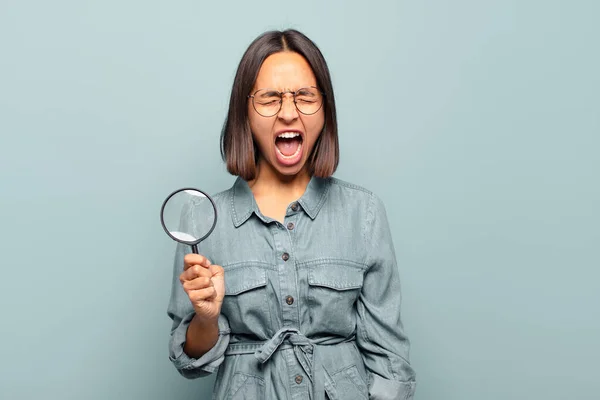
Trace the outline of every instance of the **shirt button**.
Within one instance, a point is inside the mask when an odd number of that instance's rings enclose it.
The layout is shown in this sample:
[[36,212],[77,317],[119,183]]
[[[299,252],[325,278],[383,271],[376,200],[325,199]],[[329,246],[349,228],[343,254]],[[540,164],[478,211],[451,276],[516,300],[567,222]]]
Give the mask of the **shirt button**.
[[294,298],[291,296],[287,296],[286,298],[286,302],[288,305],[292,305],[294,302]]
[[284,261],[288,261],[289,259],[289,254],[287,253],[283,253],[282,258]]
[[293,222],[289,222],[287,225],[287,229],[289,230],[293,230],[294,228],[294,224]]
[[298,203],[293,203],[291,207],[292,211],[298,211],[299,207]]
[[303,377],[301,375],[297,375],[295,378],[295,381],[297,384],[301,384],[303,380]]

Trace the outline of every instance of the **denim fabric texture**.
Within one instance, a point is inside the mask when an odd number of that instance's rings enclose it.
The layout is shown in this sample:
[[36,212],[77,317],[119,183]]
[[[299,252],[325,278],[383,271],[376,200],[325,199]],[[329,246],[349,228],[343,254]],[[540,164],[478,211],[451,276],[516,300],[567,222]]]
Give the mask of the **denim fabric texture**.
[[[219,340],[211,350],[198,359],[188,357],[183,351],[187,328],[194,314],[192,306],[179,281],[184,255],[191,251],[189,246],[178,244],[174,264],[171,298],[168,307],[168,315],[173,321],[169,345],[170,359],[180,374],[190,379],[218,373],[212,399],[306,399],[357,400],[361,399],[404,400],[413,398],[416,384],[414,372],[409,362],[409,343],[401,321],[401,288],[396,259],[385,208],[381,200],[369,190],[338,179],[312,177],[302,198],[288,206],[284,223],[263,216],[247,183],[239,177],[231,188],[213,196],[218,212],[218,222],[212,234],[199,245],[199,252],[225,269],[225,295],[219,320]],[[187,216],[183,223],[194,223],[194,210],[199,204],[190,204],[184,212]]]

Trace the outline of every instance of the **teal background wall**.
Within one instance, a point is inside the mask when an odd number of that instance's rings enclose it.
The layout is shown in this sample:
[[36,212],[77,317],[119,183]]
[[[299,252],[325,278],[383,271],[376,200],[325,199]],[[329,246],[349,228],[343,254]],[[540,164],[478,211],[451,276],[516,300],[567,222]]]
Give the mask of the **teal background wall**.
[[266,29],[295,27],[305,32],[321,47],[331,67],[338,105],[342,160],[336,176],[373,189],[387,203],[404,289],[403,320],[412,341],[411,359],[419,377],[416,400],[599,399],[600,214],[600,100],[599,3],[595,1],[358,1],[252,2],[150,1],[0,1],[0,297],[2,308],[0,339],[0,399],[208,399],[213,378],[189,381],[179,376],[166,357],[170,322],[166,316],[174,244],[161,230],[158,214],[163,197],[180,186],[196,186],[215,193],[234,182],[220,161],[218,139],[236,66],[249,41]]

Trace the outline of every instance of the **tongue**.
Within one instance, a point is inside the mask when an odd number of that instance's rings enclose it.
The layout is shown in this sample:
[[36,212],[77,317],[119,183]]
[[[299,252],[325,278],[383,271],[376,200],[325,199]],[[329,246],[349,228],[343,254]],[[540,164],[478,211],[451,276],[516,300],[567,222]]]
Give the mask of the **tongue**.
[[300,145],[301,141],[299,138],[288,139],[284,139],[278,138],[276,141],[276,145],[280,152],[285,156],[289,156],[294,155]]

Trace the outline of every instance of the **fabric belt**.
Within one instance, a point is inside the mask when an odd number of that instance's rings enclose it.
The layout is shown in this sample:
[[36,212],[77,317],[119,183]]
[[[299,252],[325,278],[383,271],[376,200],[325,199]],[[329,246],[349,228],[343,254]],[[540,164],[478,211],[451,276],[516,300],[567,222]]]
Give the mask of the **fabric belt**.
[[313,384],[313,400],[325,400],[325,372],[322,361],[319,347],[325,345],[333,345],[348,342],[355,340],[354,336],[347,338],[332,338],[321,341],[314,341],[308,338],[298,330],[294,328],[282,328],[274,334],[272,338],[266,341],[260,342],[240,342],[230,344],[226,350],[225,355],[247,354],[254,354],[258,361],[264,364],[269,361],[272,355],[280,349],[286,349],[293,348],[294,353],[298,361]]

